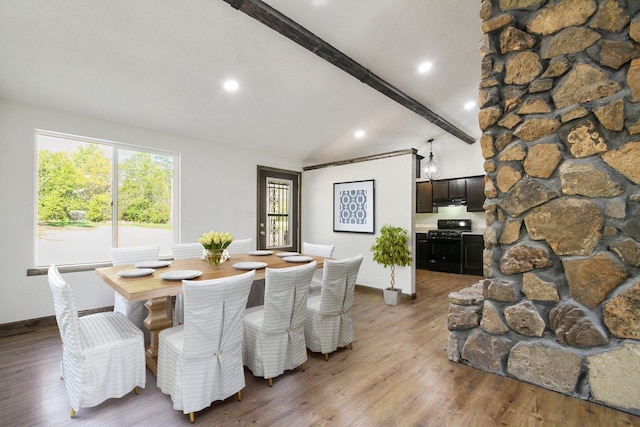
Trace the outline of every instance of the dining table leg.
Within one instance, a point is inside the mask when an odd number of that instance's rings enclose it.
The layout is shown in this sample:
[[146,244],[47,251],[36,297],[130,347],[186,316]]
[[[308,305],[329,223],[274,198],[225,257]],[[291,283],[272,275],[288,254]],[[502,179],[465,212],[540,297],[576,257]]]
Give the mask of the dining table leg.
[[167,315],[167,309],[169,305],[166,295],[165,297],[150,298],[145,304],[148,310],[148,315],[144,321],[144,324],[150,332],[150,344],[146,351],[146,363],[148,368],[152,371],[154,375],[157,375],[157,361],[159,341],[159,334],[162,330],[172,326],[172,322]]

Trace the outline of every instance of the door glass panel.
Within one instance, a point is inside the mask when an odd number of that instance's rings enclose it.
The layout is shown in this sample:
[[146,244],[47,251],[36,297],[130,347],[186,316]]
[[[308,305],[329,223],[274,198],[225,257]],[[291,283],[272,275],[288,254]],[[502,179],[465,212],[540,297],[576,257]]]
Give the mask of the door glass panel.
[[267,231],[266,248],[279,248],[291,246],[291,236],[292,226],[291,222],[292,190],[293,181],[273,178],[267,178],[267,208]]

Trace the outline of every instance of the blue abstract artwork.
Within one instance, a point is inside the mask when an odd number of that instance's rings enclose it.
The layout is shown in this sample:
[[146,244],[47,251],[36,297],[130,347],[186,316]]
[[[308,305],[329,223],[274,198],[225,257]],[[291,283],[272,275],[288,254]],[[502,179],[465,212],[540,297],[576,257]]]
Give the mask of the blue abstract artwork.
[[367,216],[367,190],[363,189],[356,190],[351,190],[341,191],[339,199],[340,201],[340,211],[339,222],[345,224],[366,224]]
[[338,183],[334,183],[334,231],[369,233],[374,233],[374,180],[368,180],[364,181],[358,181]]

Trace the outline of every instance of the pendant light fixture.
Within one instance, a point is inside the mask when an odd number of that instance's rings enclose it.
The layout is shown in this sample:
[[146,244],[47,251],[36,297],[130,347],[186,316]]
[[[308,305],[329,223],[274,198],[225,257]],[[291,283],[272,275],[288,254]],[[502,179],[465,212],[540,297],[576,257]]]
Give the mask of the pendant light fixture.
[[433,139],[429,139],[427,142],[430,147],[430,151],[429,158],[425,166],[424,171],[424,175],[430,182],[440,176],[440,168],[434,160],[432,151],[432,147]]

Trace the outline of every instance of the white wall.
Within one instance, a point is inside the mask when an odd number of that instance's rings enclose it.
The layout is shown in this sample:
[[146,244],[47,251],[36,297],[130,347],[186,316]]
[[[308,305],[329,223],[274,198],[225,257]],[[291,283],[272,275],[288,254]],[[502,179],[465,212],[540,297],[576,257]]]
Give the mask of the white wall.
[[[438,179],[456,178],[470,176],[484,175],[484,161],[479,143],[468,144],[448,134],[444,134],[436,138],[433,144],[433,149],[434,159],[441,169],[441,173]],[[429,149],[428,145],[424,145],[418,148],[418,154],[426,157],[422,161],[423,168],[429,156]]]
[[[302,237],[304,241],[315,243],[335,245],[334,258],[342,258],[363,254],[364,258],[357,280],[357,284],[383,289],[390,286],[390,269],[384,269],[373,261],[370,249],[382,226],[386,224],[403,227],[409,232],[412,250],[414,245],[413,226],[415,207],[415,157],[409,154],[401,156],[311,170],[303,172],[302,185]],[[359,181],[375,179],[375,235],[358,233],[333,232],[333,184],[339,182]],[[396,267],[396,287],[401,289],[406,294],[415,294],[415,262],[409,267]]]
[[[42,109],[0,100],[0,196],[2,203],[0,210],[0,223],[3,229],[0,246],[0,324],[54,315],[53,306],[46,276],[27,277],[26,272],[34,263],[35,208],[34,204],[36,152],[34,130],[41,129],[173,151],[181,153],[182,241],[194,241],[204,232],[212,229],[229,231],[238,237],[255,237],[256,195],[256,164],[292,170],[301,170],[301,163],[266,153],[251,152],[216,143],[214,134],[210,141],[199,141],[101,121],[57,111]],[[91,271],[63,275],[73,286],[77,304],[80,310],[113,305],[113,291]]]

